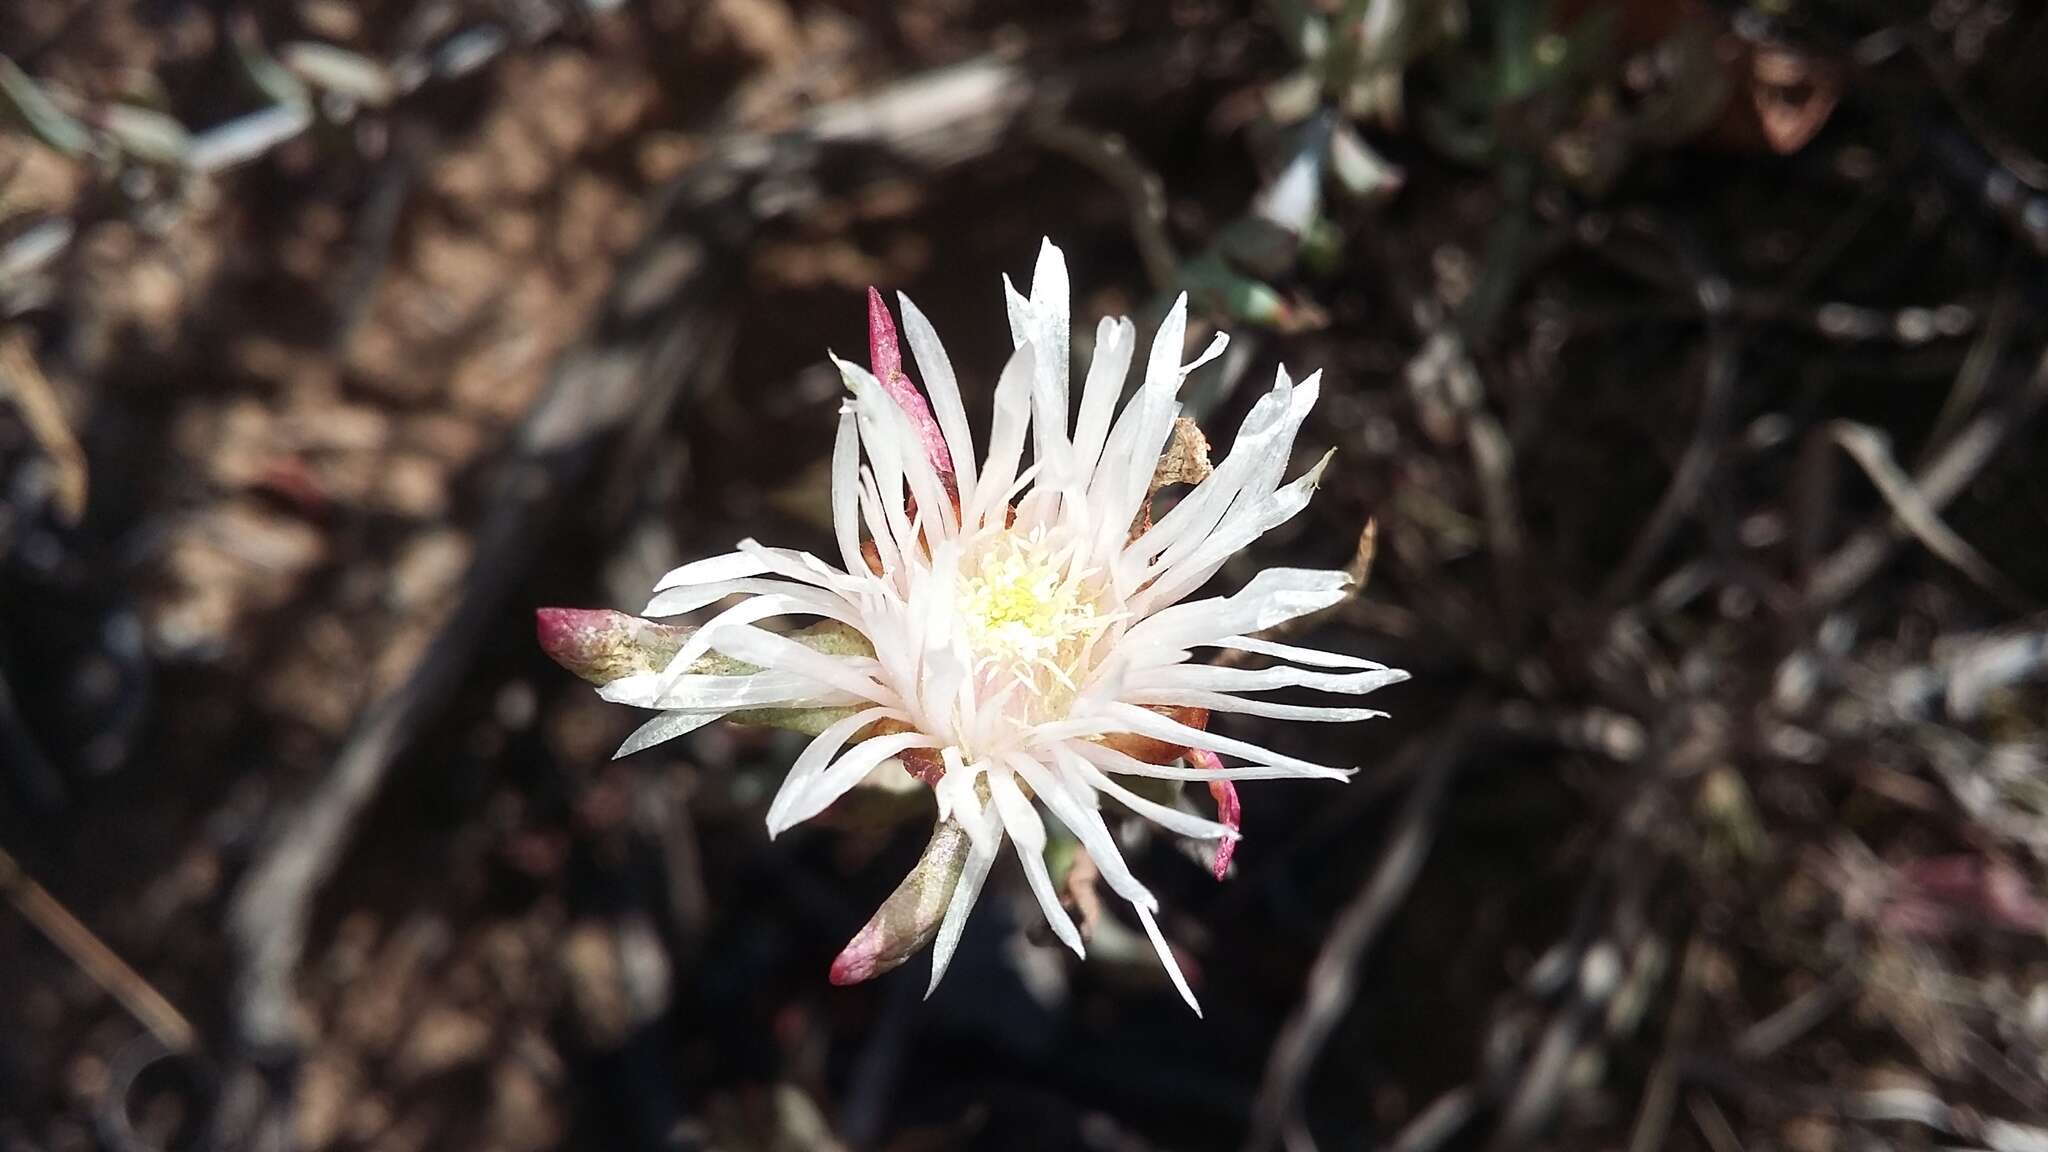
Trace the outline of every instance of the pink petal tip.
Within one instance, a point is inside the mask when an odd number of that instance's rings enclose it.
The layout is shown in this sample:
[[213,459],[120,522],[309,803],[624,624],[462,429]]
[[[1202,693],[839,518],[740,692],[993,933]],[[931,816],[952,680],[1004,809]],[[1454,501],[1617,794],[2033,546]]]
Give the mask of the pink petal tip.
[[601,685],[622,676],[659,667],[681,647],[686,630],[607,609],[544,607],[535,611],[536,638],[543,651],[559,665],[588,681]]
[[871,285],[868,289],[869,319],[869,342],[871,369],[876,377],[886,385],[894,378],[903,376],[902,362],[898,333],[893,319],[879,290]]
[[608,610],[555,607],[542,607],[535,610],[536,635],[540,648],[559,662],[566,662],[591,632],[605,625],[614,613]]
[[942,478],[952,476],[955,471],[943,434],[924,395],[913,385],[904,371],[897,328],[882,296],[874,286],[868,288],[870,368],[877,380],[909,418],[935,469]]
[[[1210,794],[1217,807],[1219,821],[1234,831],[1239,830],[1242,824],[1242,809],[1234,782],[1215,778],[1208,783]],[[1219,882],[1226,878],[1237,847],[1236,839],[1225,839],[1218,844],[1213,865],[1213,874]],[[1192,767],[1209,770],[1222,770],[1222,762],[1214,752],[1201,749],[1187,749],[1185,755]]]

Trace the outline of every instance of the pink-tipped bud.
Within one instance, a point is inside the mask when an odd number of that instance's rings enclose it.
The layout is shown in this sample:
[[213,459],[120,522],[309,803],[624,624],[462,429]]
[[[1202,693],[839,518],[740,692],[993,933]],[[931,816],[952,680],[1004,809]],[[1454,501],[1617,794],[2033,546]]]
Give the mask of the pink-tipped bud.
[[685,642],[689,629],[660,624],[612,610],[546,607],[535,610],[537,643],[549,657],[569,671],[594,684],[603,685],[630,674],[661,670]]
[[893,319],[879,290],[871,285],[868,289],[870,367],[875,376],[887,386],[904,377],[898,332]]
[[964,828],[950,820],[940,822],[918,863],[872,917],[835,958],[828,977],[834,985],[849,985],[866,981],[896,968],[931,942],[938,932],[966,862],[970,843]]
[[[1217,808],[1219,821],[1234,831],[1241,829],[1242,819],[1241,805],[1234,782],[1223,779],[1213,779],[1208,782],[1208,788]],[[1219,842],[1213,865],[1213,874],[1219,882],[1226,878],[1237,847],[1236,839],[1226,839]],[[1219,757],[1212,751],[1190,748],[1184,753],[1191,766],[1201,769],[1220,771],[1223,767]]]
[[888,956],[890,949],[878,920],[871,920],[842,950],[833,961],[828,974],[829,982],[837,986],[847,986],[867,981],[903,963],[901,958],[891,960]]
[[942,477],[951,477],[955,471],[944,436],[926,399],[910,381],[904,370],[897,328],[880,292],[872,286],[868,289],[870,366],[874,375],[890,396],[908,417],[937,473]]

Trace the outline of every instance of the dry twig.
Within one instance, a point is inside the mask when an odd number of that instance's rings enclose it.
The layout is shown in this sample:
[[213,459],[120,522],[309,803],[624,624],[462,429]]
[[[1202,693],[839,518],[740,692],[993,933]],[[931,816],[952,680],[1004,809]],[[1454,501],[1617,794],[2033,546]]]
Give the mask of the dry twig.
[[1129,204],[1132,234],[1154,292],[1169,293],[1179,280],[1180,261],[1167,229],[1167,205],[1161,178],[1132,154],[1129,144],[1120,136],[1049,115],[1033,119],[1028,130],[1038,143],[1083,165],[1111,184]]
[[0,849],[0,892],[4,892],[10,904],[34,927],[137,1020],[166,1051],[188,1053],[196,1047],[196,1032],[189,1022],[161,993],[124,961],[19,866],[12,856]]
[[1477,694],[1468,696],[1441,727],[1411,742],[1402,759],[1416,760],[1415,780],[1388,836],[1378,865],[1333,923],[1308,976],[1302,999],[1280,1030],[1267,1063],[1244,1147],[1247,1152],[1267,1152],[1281,1137],[1283,1128],[1299,1127],[1302,1096],[1324,1044],[1350,1008],[1356,990],[1357,970],[1363,958],[1414,885],[1434,840],[1438,820],[1452,780],[1468,752],[1486,706]]
[[[1936,515],[1967,488],[2013,436],[2022,429],[2048,397],[2048,355],[2043,355],[2026,385],[2007,403],[1981,413],[1954,436],[1911,478],[1910,487],[1917,497],[1912,511]],[[1854,592],[1885,562],[1908,531],[1896,509],[1885,523],[1864,528],[1822,561],[1806,581],[1806,600],[1814,611],[1834,606]]]
[[1695,292],[1709,327],[1699,413],[1692,436],[1662,497],[1620,565],[1614,570],[1602,593],[1602,602],[1617,607],[1640,584],[1677,528],[1694,509],[1707,487],[1726,441],[1739,368],[1739,343],[1726,316],[1730,292],[1726,282],[1713,277],[1698,280]]

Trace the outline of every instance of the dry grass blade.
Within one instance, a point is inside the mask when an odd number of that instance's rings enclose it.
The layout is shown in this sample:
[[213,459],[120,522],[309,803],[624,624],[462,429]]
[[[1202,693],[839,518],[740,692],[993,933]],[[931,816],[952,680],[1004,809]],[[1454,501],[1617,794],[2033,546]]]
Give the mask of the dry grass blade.
[[1476,1092],[1469,1084],[1446,1092],[1405,1125],[1390,1146],[1393,1152],[1433,1152],[1450,1141],[1479,1115],[1481,1105]]
[[2008,272],[1992,301],[1980,330],[1957,373],[1956,382],[1935,421],[1930,443],[1942,443],[1978,405],[1995,379],[1997,366],[2007,351],[2013,332],[2026,307],[2015,276]]
[[[2048,399],[2048,354],[2040,358],[2027,384],[2005,404],[1982,411],[1935,452],[1912,479],[1911,489],[1926,509],[1936,514],[1965,490],[2007,443]],[[1885,522],[1863,529],[1825,558],[1813,572],[1806,585],[1806,600],[1811,608],[1827,608],[1847,598],[1879,569],[1901,538],[1900,527],[1888,516]]]
[[1602,593],[1603,602],[1618,606],[1643,581],[1681,523],[1698,506],[1727,447],[1727,419],[1737,389],[1739,342],[1718,320],[1727,290],[1724,281],[1709,280],[1697,291],[1715,328],[1709,338],[1701,396],[1701,414],[1667,489],[1622,562],[1616,567]]
[[1377,518],[1368,518],[1360,532],[1352,561],[1345,569],[1350,579],[1349,591],[1354,597],[1362,593],[1368,584],[1376,555],[1377,541]]
[[1682,1061],[1686,1049],[1694,1043],[1703,1007],[1707,966],[1712,962],[1711,946],[1696,934],[1686,948],[1676,1001],[1668,1017],[1663,1048],[1652,1071],[1638,1111],[1629,1146],[1630,1152],[1652,1152],[1666,1146],[1672,1117],[1682,1082]]
[[1688,1109],[1713,1152],[1744,1152],[1744,1146],[1736,1135],[1725,1114],[1711,1096],[1701,1091],[1694,1091],[1687,1094]]
[[88,495],[88,463],[84,452],[72,431],[52,387],[40,369],[24,335],[17,331],[0,335],[0,386],[13,400],[29,430],[56,466],[56,505],[67,522],[75,525],[84,513]]
[[1815,986],[1742,1032],[1733,1046],[1734,1054],[1745,1061],[1767,1060],[1810,1031],[1854,996],[1859,985],[1854,970],[1844,969],[1825,982]]
[[166,1050],[176,1053],[190,1052],[196,1045],[196,1032],[187,1019],[159,992],[33,879],[4,850],[0,850],[0,887],[10,904],[37,930],[137,1020]]
[[1865,425],[1839,420],[1828,426],[1827,435],[1859,465],[1891,507],[1900,524],[1931,551],[1986,590],[2015,605],[2024,605],[2028,598],[1942,520],[1938,512],[1894,459],[1887,436]]

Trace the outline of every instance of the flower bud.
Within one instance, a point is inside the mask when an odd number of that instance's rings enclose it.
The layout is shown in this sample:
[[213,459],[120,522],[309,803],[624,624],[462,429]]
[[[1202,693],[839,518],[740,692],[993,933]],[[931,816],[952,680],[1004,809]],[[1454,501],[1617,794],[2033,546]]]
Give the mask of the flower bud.
[[834,985],[857,984],[892,970],[932,941],[937,933],[965,866],[971,842],[962,826],[950,819],[939,822],[923,855],[902,882],[836,958],[829,973]]
[[536,609],[536,629],[539,646],[558,664],[585,680],[601,686],[628,675],[661,670],[682,646],[692,629],[657,623],[613,610],[549,607]]
[[887,393],[908,418],[936,472],[942,477],[951,477],[955,470],[944,436],[924,395],[913,385],[904,371],[898,332],[879,290],[869,287],[869,335],[871,371]]

